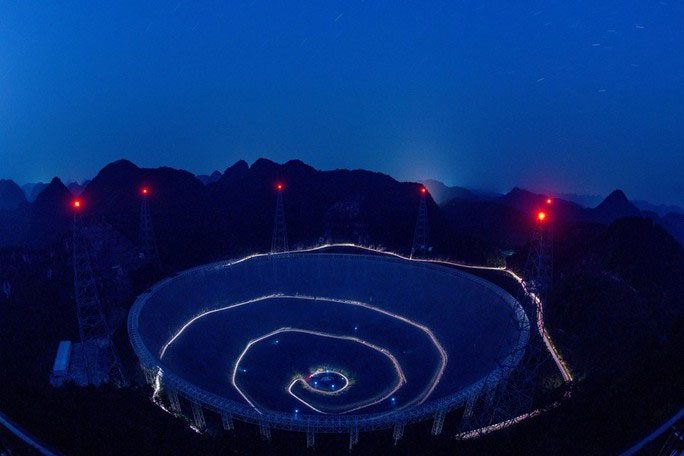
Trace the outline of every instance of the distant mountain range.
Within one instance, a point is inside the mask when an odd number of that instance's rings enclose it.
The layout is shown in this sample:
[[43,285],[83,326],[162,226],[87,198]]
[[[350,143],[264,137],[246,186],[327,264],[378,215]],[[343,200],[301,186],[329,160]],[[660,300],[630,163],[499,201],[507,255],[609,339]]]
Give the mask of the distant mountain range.
[[[161,451],[171,453],[181,447],[193,455],[215,451],[221,439],[190,439],[183,423],[153,407],[140,407],[140,389],[51,389],[45,378],[52,364],[53,348],[60,339],[78,337],[72,293],[69,236],[72,223],[71,201],[79,191],[94,246],[94,263],[103,290],[114,290],[114,281],[130,282],[131,289],[117,287],[115,292],[101,294],[108,310],[116,303],[130,303],[132,296],[146,289],[153,277],[138,267],[136,249],[142,185],[151,188],[150,205],[165,275],[201,262],[268,250],[273,222],[276,181],[285,184],[285,217],[292,247],[324,241],[361,241],[405,252],[410,248],[420,197],[420,183],[401,183],[386,175],[360,170],[319,171],[295,159],[281,165],[261,158],[251,165],[241,160],[224,170],[201,178],[185,171],[168,168],[146,169],[124,160],[109,164],[84,186],[66,185],[56,177],[30,200],[12,181],[0,181],[0,247],[20,247],[0,250],[0,273],[13,284],[11,301],[0,292],[0,356],[13,369],[0,369],[0,377],[8,410],[24,411],[23,422],[67,453],[79,453],[87,444],[90,454]],[[553,285],[543,316],[555,344],[575,375],[572,398],[542,418],[454,448],[444,446],[448,439],[408,440],[417,453],[498,453],[512,450],[518,453],[614,454],[622,450],[627,430],[631,442],[642,431],[633,425],[652,428],[676,407],[681,396],[682,298],[684,294],[684,215],[674,212],[663,216],[635,205],[618,189],[590,208],[558,196],[547,204],[546,197],[517,187],[503,195],[426,183],[432,193],[427,202],[433,256],[500,265],[501,249],[514,249],[506,265],[518,271],[526,259],[536,210],[547,210],[553,237]],[[161,419],[170,430],[162,439],[136,439],[133,446],[119,436],[156,432]],[[517,283],[498,271],[479,271],[487,279],[517,287]],[[367,454],[386,452],[386,439],[368,439]],[[100,423],[111,432],[79,434],[84,422]],[[126,334],[124,313],[111,325],[122,344]],[[38,392],[38,409],[23,406]],[[121,351],[133,366],[131,350]],[[26,255],[22,247],[37,250]]]
[[644,211],[648,211],[653,212],[657,214],[662,217],[668,214],[673,213],[684,214],[684,208],[679,206],[675,205],[653,204],[647,201],[639,200],[633,200],[632,203],[640,209]]
[[[189,172],[168,168],[144,169],[124,159],[107,165],[83,188],[67,188],[57,177],[39,193],[34,201],[0,211],[0,244],[39,248],[64,239],[69,233],[72,215],[70,205],[73,193],[81,190],[85,214],[94,220],[106,222],[133,242],[137,242],[140,207],[140,187],[147,184],[152,190],[152,208],[157,238],[164,261],[177,267],[222,256],[230,256],[269,250],[275,202],[274,182],[284,182],[287,226],[291,246],[310,245],[320,242],[339,241],[371,243],[395,250],[408,251],[411,245],[420,196],[419,183],[401,183],[384,174],[360,170],[318,171],[296,159],[280,165],[263,158],[250,165],[241,160],[222,172],[215,172],[205,183]],[[499,256],[495,247],[474,236],[454,232],[433,200],[428,198],[431,243],[438,252],[453,254],[468,261],[492,262]]]
[[[38,181],[38,183],[28,183],[21,186],[21,189],[24,194],[27,201],[31,202],[35,201],[39,194],[49,185]],[[74,182],[67,184],[67,189],[74,195],[79,195],[83,191],[90,181],[88,179],[82,183]]]
[[484,198],[484,196],[477,193],[464,187],[454,186],[450,187],[439,181],[433,180],[425,180],[423,183],[428,189],[432,197],[439,205],[449,200],[456,199],[473,199]]
[[684,212],[670,212],[660,215],[664,209],[680,209],[676,206],[657,206],[641,202],[643,209],[631,202],[622,190],[615,190],[594,207],[585,207],[573,201],[552,196],[550,205],[546,203],[548,196],[534,193],[520,188],[515,188],[506,194],[494,195],[474,191],[461,187],[449,187],[438,181],[426,181],[425,184],[438,202],[450,224],[456,228],[472,234],[476,233],[504,248],[511,248],[528,239],[532,228],[530,221],[537,210],[547,210],[554,223],[554,229],[561,230],[578,222],[609,224],[618,219],[626,217],[645,217],[653,220],[663,227],[682,244],[684,244]]
[[[500,193],[490,192],[459,186],[449,186],[437,180],[427,180],[423,182],[429,189],[436,202],[440,204],[455,198],[467,199],[476,197],[482,199],[494,198],[504,195]],[[584,207],[594,207],[600,204],[605,198],[600,195],[589,195],[569,193],[553,193],[551,197],[574,203]],[[643,211],[653,212],[662,217],[670,213],[675,213],[684,214],[684,208],[676,205],[656,204],[642,200],[631,200],[632,204]]]
[[19,207],[21,204],[26,202],[24,194],[19,186],[11,180],[0,180],[0,210],[13,210]]
[[204,184],[207,185],[211,183],[217,182],[222,176],[222,173],[217,170],[215,171],[209,175],[199,175],[195,176]]
[[[138,191],[143,184],[153,187],[153,209],[159,243],[170,256],[169,262],[190,263],[215,256],[268,250],[275,198],[273,183],[281,180],[286,186],[285,202],[288,229],[292,245],[307,245],[323,241],[342,241],[370,243],[405,251],[411,247],[421,184],[399,182],[384,174],[361,170],[319,171],[296,159],[280,165],[262,158],[250,165],[241,160],[222,172],[216,171],[210,175],[196,176],[186,171],[169,168],[145,169],[123,159],[108,165],[91,181],[65,186],[57,177],[47,184],[31,184],[21,189],[12,181],[0,180],[0,245],[22,245],[38,247],[64,239],[70,228],[71,212],[69,204],[74,195],[82,195],[89,215],[107,222],[133,242],[137,239],[140,198]],[[622,217],[646,217],[658,223],[680,242],[684,244],[684,215],[674,212],[661,216],[655,211],[640,209],[619,190],[613,192],[594,208],[588,208],[558,197],[548,206],[546,196],[515,188],[506,194],[488,193],[461,187],[449,187],[437,181],[425,181],[430,193],[428,204],[431,243],[437,253],[469,261],[497,262],[498,250],[517,249],[526,242],[534,225],[532,218],[541,207],[547,210],[555,230],[561,232],[577,223],[609,224]]]

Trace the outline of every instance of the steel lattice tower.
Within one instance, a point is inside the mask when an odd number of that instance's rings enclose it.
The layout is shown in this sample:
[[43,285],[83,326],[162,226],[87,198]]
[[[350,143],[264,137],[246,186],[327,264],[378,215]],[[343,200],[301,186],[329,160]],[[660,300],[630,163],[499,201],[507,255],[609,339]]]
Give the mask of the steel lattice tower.
[[140,255],[145,263],[150,263],[158,267],[160,267],[158,253],[149,204],[149,198],[151,191],[149,187],[144,187],[140,190],[141,196],[141,209],[139,233],[139,243]]
[[413,242],[410,257],[425,257],[429,251],[429,237],[428,226],[427,205],[426,201],[428,192],[426,188],[422,187],[420,190],[420,201],[417,220],[415,229]]
[[277,195],[275,215],[271,249],[271,253],[284,252],[289,250],[287,236],[284,212],[283,198],[284,184],[278,183],[275,187]]
[[522,359],[519,365],[513,366],[509,378],[495,389],[487,392],[481,402],[474,405],[474,409],[464,424],[464,430],[476,429],[507,420],[531,410],[537,393],[537,379],[539,371],[549,357],[537,325],[537,319],[542,310],[541,306],[548,303],[551,286],[552,261],[548,214],[540,210],[535,217],[536,224],[530,242],[530,250],[523,270],[524,284],[516,298],[524,308],[530,322],[530,337]]
[[[536,393],[536,377],[541,367],[549,358],[548,352],[544,346],[544,342],[538,330],[537,321],[538,316],[543,314],[542,305],[547,304],[550,295],[552,263],[548,216],[546,212],[540,210],[536,215],[536,221],[530,245],[530,249],[524,270],[525,290],[518,299],[526,310],[533,328],[530,333],[530,338],[527,349],[519,370],[513,374],[514,392],[521,407],[530,408]],[[517,410],[509,405],[510,410],[519,413],[524,410]]]
[[549,225],[547,214],[543,211],[539,211],[536,217],[537,221],[532,237],[531,246],[524,272],[528,287],[528,291],[535,293],[543,303],[548,303],[550,293],[552,273],[552,254]]
[[83,204],[80,199],[73,202],[74,214],[73,241],[73,261],[75,297],[81,344],[81,350],[87,383],[95,385],[108,382],[118,386],[123,386],[127,384],[119,357],[111,340],[111,335],[99,296],[96,277],[93,271],[90,254],[90,244],[85,230],[82,213]]

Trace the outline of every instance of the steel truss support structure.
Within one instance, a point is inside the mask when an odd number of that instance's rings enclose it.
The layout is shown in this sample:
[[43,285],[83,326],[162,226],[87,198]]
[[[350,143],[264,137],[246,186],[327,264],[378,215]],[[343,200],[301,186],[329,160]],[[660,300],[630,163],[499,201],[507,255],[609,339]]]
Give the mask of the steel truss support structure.
[[154,386],[156,377],[156,373],[152,370],[148,369],[141,365],[145,378],[147,384],[153,386]]
[[[491,385],[502,385],[508,381],[514,366],[521,362],[530,332],[530,322],[520,303],[507,294],[500,294],[515,315],[510,322],[520,330],[510,332],[516,334],[515,348],[488,377],[482,379],[456,395],[448,396],[421,406],[379,416],[369,420],[353,416],[321,417],[309,417],[305,420],[293,418],[293,414],[268,411],[259,412],[249,410],[245,406],[207,392],[187,382],[170,371],[164,371],[162,380],[157,374],[157,383],[164,381],[160,389],[168,393],[181,395],[209,410],[215,411],[220,415],[229,414],[232,418],[257,425],[263,438],[269,438],[271,427],[295,432],[336,433],[349,433],[349,443],[352,447],[358,440],[360,432],[394,428],[395,436],[402,433],[406,424],[433,418],[433,431],[435,435],[441,433],[448,411],[466,408],[475,411],[481,409],[477,404],[488,403],[497,404],[498,392],[491,390]],[[173,278],[168,278],[156,285],[151,292],[140,296],[129,314],[128,325],[131,342],[144,367],[159,373],[161,368],[157,355],[149,351],[141,339],[138,324],[141,309],[156,289],[164,287]],[[279,255],[264,254],[255,257],[254,261],[263,262],[266,269]],[[406,261],[381,256],[369,256],[364,260],[369,262]],[[352,259],[354,254],[329,254],[338,256],[335,263],[341,265]],[[199,276],[206,273],[206,269],[217,267],[213,264],[195,269],[187,273]],[[497,293],[504,293],[498,288],[482,280],[482,285]],[[460,271],[449,269],[443,271],[461,276]],[[486,424],[490,424],[493,413],[489,410]],[[438,266],[425,265],[426,267],[443,269]],[[398,422],[404,423],[397,427]],[[467,426],[471,429],[480,428]],[[474,418],[472,423],[478,423]]]
[[544,356],[543,342],[533,327],[530,331],[530,336],[527,346],[521,354],[522,359],[517,366],[506,366],[497,377],[486,382],[479,395],[474,396],[466,402],[460,432],[465,432],[484,429],[493,424],[505,422],[530,411],[533,405],[539,368],[548,358]]
[[192,403],[193,420],[196,427],[200,430],[204,430],[206,427],[206,423],[202,407],[199,403],[193,402]]
[[271,438],[271,430],[269,424],[265,422],[259,422],[259,427],[261,438],[264,440],[270,440]]
[[462,431],[468,431],[476,429],[482,429],[493,424],[507,421],[532,410],[536,391],[536,382],[539,369],[548,358],[543,349],[541,340],[535,340],[533,331],[530,340],[522,361],[511,373],[508,379],[494,390],[488,391],[479,407],[474,407],[472,422],[463,427]]
[[[548,227],[548,221],[539,218],[532,237],[528,258],[524,270],[524,277],[528,278],[521,288],[518,300],[529,315],[531,320],[535,321],[543,315],[542,302],[548,303],[552,281],[552,262],[551,245]],[[501,415],[503,411],[507,420],[515,414],[529,410],[535,397],[537,375],[542,366],[549,358],[549,354],[544,345],[544,341],[538,331],[531,331],[530,340],[521,365],[514,370],[510,380],[506,386],[515,393],[508,395],[512,401],[507,404],[501,402],[494,410]],[[502,409],[502,405],[508,405],[508,410]]]
[[284,187],[279,183],[276,187],[277,198],[276,201],[276,206],[272,239],[271,249],[271,253],[286,252],[289,250],[285,220],[284,210],[283,195]]
[[444,409],[440,409],[435,414],[432,428],[431,433],[432,435],[436,436],[441,434],[446,416],[447,411]]
[[473,414],[475,406],[478,400],[479,396],[478,394],[474,394],[469,397],[466,402],[463,413],[461,424],[461,430],[469,430],[474,427],[473,418]]
[[170,407],[173,412],[178,413],[182,412],[179,399],[178,393],[175,388],[166,388],[167,395],[169,402]]
[[395,447],[397,445],[399,440],[403,437],[405,427],[405,423],[403,422],[397,422],[393,429],[393,438]]
[[349,450],[351,451],[353,447],[353,446],[357,444],[359,440],[359,431],[358,427],[354,427],[350,430],[349,441]]
[[483,404],[486,409],[490,409],[493,405],[499,386],[497,383],[487,384],[485,389],[484,394]]
[[548,304],[552,281],[552,249],[550,233],[548,226],[549,221],[538,220],[533,235],[530,246],[530,250],[524,272],[527,282],[526,284],[529,292],[533,293],[543,302]]
[[[493,424],[510,420],[532,409],[537,389],[538,374],[541,368],[549,359],[549,354],[536,325],[531,326],[529,341],[522,354],[522,361],[516,366],[510,366],[504,369],[504,377],[493,382],[485,392],[484,398],[479,407],[472,405],[472,419],[465,420],[468,409],[467,403],[462,431],[481,429]],[[547,302],[551,286],[551,245],[545,219],[539,218],[530,243],[530,251],[524,269],[524,276],[528,279],[521,284],[520,290],[516,298],[525,311],[530,321],[537,322],[543,313],[542,302]]]
[[424,187],[421,190],[420,201],[417,220],[414,235],[410,258],[418,257],[422,258],[426,257],[429,251],[429,235],[428,226],[427,205],[426,201],[427,197],[427,192]]
[[118,387],[126,387],[127,383],[119,357],[111,340],[111,334],[100,299],[98,289],[98,281],[93,271],[90,242],[87,235],[79,205],[75,209],[73,231],[73,264],[75,297],[84,368],[88,384],[97,385],[109,382]]
[[149,196],[147,188],[142,189],[139,234],[139,242],[140,256],[145,263],[154,265],[155,267],[160,268],[160,264],[150,208],[149,203]]
[[224,430],[233,430],[234,428],[234,424],[232,415],[227,413],[222,413],[221,416],[222,423]]

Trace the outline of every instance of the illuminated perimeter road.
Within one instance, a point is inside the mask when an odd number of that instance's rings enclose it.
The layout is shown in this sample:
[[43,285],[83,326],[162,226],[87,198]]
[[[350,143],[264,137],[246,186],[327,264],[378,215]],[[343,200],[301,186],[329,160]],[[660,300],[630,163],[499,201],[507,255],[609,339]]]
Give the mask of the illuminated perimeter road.
[[[428,337],[440,356],[439,367],[424,390],[410,401],[403,404],[401,408],[423,403],[431,394],[439,383],[446,367],[448,356],[446,351],[433,333],[428,327],[402,316],[360,301],[302,295],[273,294],[231,304],[220,308],[204,312],[187,321],[178,331],[162,348],[160,352],[160,360],[164,357],[168,349],[190,326],[199,320],[215,313],[226,312],[244,306],[272,299],[291,299],[321,302],[328,302],[361,307],[377,312],[418,328]],[[231,376],[231,384],[245,401],[256,411],[261,414],[262,412],[247,396],[238,385],[236,379],[241,361],[253,345],[265,339],[280,333],[289,332],[308,334],[336,339],[352,341],[377,351],[388,358],[394,367],[396,375],[396,382],[389,392],[370,402],[341,412],[348,413],[378,404],[393,395],[406,381],[402,368],[394,355],[388,350],[357,337],[296,328],[284,327],[248,341],[246,345],[234,363]],[[316,408],[293,393],[291,388],[301,379],[297,378],[287,388],[288,393],[300,402],[318,413],[326,413]]]

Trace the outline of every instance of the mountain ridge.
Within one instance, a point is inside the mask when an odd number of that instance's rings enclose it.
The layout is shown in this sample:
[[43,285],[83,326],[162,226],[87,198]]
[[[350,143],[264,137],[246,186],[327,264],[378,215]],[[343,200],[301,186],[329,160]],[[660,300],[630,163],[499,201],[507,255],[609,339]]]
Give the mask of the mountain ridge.
[[[80,186],[66,186],[56,177],[37,194],[35,201],[16,205],[0,218],[0,232],[8,233],[0,242],[7,244],[43,245],[65,235],[69,229],[70,214],[68,202],[72,194],[81,193],[86,202],[88,213],[95,217],[103,217],[134,242],[137,238],[140,197],[138,190],[143,183],[153,188],[160,243],[165,244],[181,243],[191,250],[201,252],[193,261],[210,256],[210,242],[220,251],[230,251],[237,248],[263,250],[268,249],[273,216],[274,182],[281,181],[287,186],[285,197],[289,230],[294,241],[311,243],[333,237],[354,241],[381,242],[394,249],[406,249],[411,245],[418,202],[418,183],[400,182],[386,174],[364,170],[339,170],[319,171],[298,159],[279,164],[261,157],[250,165],[244,160],[237,161],[222,172],[214,172],[210,181],[204,182],[192,173],[167,167],[141,168],[125,158],[104,166],[94,178]],[[654,213],[639,210],[621,190],[615,190],[595,207],[587,208],[560,198],[553,198],[547,203],[547,196],[516,187],[504,195],[478,193],[461,187],[448,189],[437,181],[429,181],[437,195],[429,195],[430,231],[436,246],[471,260],[492,261],[496,256],[486,244],[496,245],[501,249],[516,249],[526,242],[533,227],[532,219],[537,210],[547,210],[555,229],[562,231],[579,222],[609,224],[622,217],[644,216],[654,220],[668,230],[680,243],[684,243],[684,218],[674,214],[661,217]],[[342,233],[330,225],[356,226],[356,233]],[[437,205],[437,199],[453,194],[457,196]],[[475,245],[490,253],[481,256],[476,253]],[[193,242],[206,246],[202,249],[190,249]],[[339,218],[362,217],[353,221]],[[12,232],[12,224],[21,228]],[[386,230],[389,222],[395,229]],[[356,208],[349,213],[350,204]]]
[[14,210],[26,201],[25,195],[21,189],[14,181],[5,179],[0,179],[0,210]]

